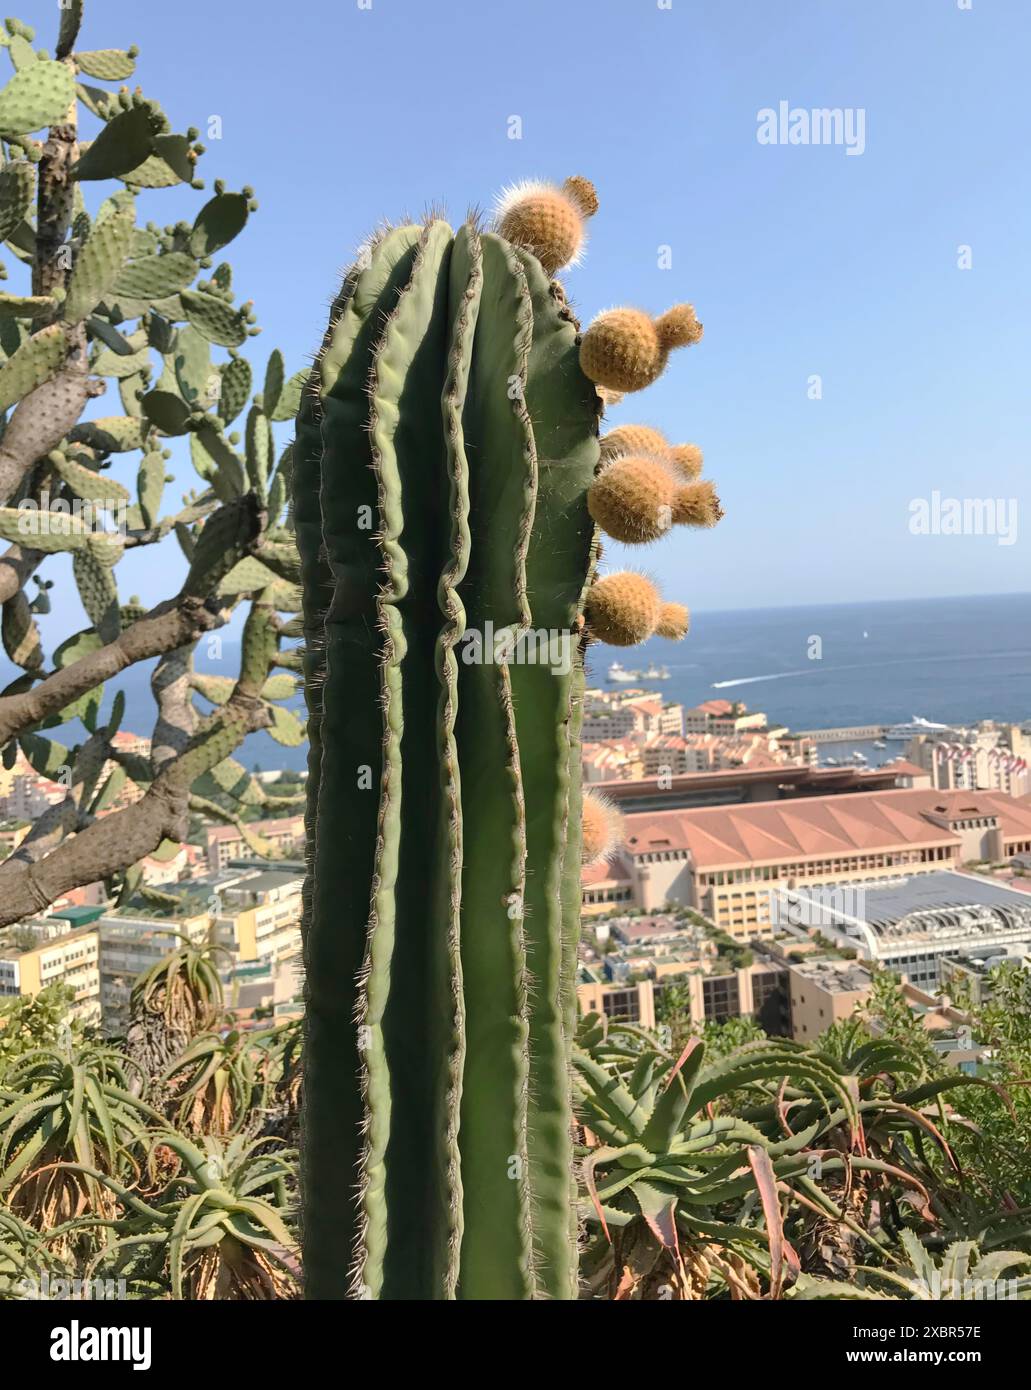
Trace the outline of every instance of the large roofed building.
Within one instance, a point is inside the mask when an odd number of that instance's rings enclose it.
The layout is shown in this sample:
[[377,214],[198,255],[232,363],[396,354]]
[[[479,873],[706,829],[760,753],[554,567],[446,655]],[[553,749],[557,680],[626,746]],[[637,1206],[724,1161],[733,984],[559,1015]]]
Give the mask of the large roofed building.
[[801,914],[806,925],[815,926],[835,943],[855,949],[862,958],[891,970],[921,988],[943,983],[942,958],[958,961],[992,952],[1000,959],[1008,957],[1023,958],[1031,949],[1031,897],[978,875],[940,871],[903,878],[897,882],[864,888],[839,907],[828,895],[804,886],[784,893],[795,905],[812,909]]
[[626,817],[626,840],[619,857],[631,876],[634,903],[649,912],[672,900],[695,908],[737,937],[771,935],[770,891],[802,885],[874,884],[957,867],[973,861],[1003,862],[1031,848],[1031,798],[1016,799],[1000,793],[941,792],[927,787],[699,809],[632,813]]

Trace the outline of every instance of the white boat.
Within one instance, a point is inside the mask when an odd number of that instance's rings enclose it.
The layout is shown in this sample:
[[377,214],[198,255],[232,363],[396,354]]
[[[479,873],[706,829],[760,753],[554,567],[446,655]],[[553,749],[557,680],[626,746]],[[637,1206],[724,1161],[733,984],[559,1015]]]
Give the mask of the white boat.
[[641,674],[645,679],[666,680],[670,679],[670,673],[668,668],[664,666],[658,667],[653,663]]
[[838,766],[838,760],[833,757],[827,757],[824,761],[825,764],[829,766]]
[[946,732],[950,726],[930,721],[916,715],[911,722],[895,724],[885,731],[885,739],[892,741],[906,741],[917,735],[938,732]]
[[632,683],[640,678],[640,673],[637,671],[628,671],[618,661],[612,663],[608,669],[607,676],[608,681],[614,683]]
[[887,747],[886,741],[882,740],[874,740],[873,747],[877,749],[883,749]]

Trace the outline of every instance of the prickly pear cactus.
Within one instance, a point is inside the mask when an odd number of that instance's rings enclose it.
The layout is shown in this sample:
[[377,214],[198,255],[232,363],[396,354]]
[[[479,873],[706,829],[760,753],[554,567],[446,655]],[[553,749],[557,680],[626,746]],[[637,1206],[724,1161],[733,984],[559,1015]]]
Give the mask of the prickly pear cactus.
[[[612,576],[591,588],[599,545],[595,518],[634,539],[652,539],[680,519],[710,524],[719,505],[706,493],[693,502],[687,462],[676,475],[671,447],[652,430],[600,455],[601,384],[626,385],[645,315],[608,325],[601,342],[583,336],[554,273],[577,255],[597,198],[587,179],[515,189],[502,200],[493,232],[436,220],[382,232],[345,279],[300,409],[293,467],[294,523],[301,560],[310,749],[305,944],[307,995],[303,1218],[307,1288],[313,1298],[575,1298],[577,1214],[568,1080],[586,816],[587,858],[608,853],[619,839],[618,815],[602,802],[582,806],[579,739],[585,647],[593,625],[605,640],[641,640],[656,631],[683,636],[688,616],[639,575]],[[641,378],[670,347],[686,311],[670,311]]]
[[[235,824],[255,806],[289,810],[296,798],[271,795],[229,756],[248,734],[264,728],[284,746],[303,742],[304,725],[285,703],[296,699],[299,654],[283,646],[300,603],[297,555],[287,508],[290,451],[278,452],[273,425],[295,417],[304,372],[288,377],[279,351],[269,354],[263,392],[252,393],[252,370],[242,351],[259,331],[252,303],[235,298],[230,265],[217,259],[257,209],[250,187],[231,192],[217,179],[191,220],[160,224],[146,219],[168,188],[203,191],[197,128],[177,133],[160,105],[139,89],[105,90],[95,83],[123,83],[134,75],[137,49],[80,49],[83,0],[63,0],[54,12],[55,55],[34,46],[35,30],[13,17],[2,21],[0,43],[13,70],[0,80],[0,281],[11,268],[24,277],[16,292],[0,294],[0,634],[9,671],[0,675],[0,756],[9,770],[22,753],[46,777],[62,776],[63,797],[33,826],[21,851],[0,863],[0,926],[20,919],[73,888],[102,878],[109,895],[128,902],[141,878],[132,864],[189,830],[194,814]],[[98,723],[106,679],[134,663],[157,659],[154,689],[159,704],[149,758],[127,754],[98,788],[99,771],[123,756],[115,740],[121,716]],[[239,673],[219,677],[214,710],[192,703],[209,698],[192,671],[192,651],[240,611],[247,611]],[[152,609],[119,594],[119,565],[167,541],[184,553],[155,552],[150,567],[168,572],[173,591]],[[39,570],[75,581],[81,628],[48,653],[35,617],[50,610],[52,581]],[[130,818],[114,806],[128,773],[146,804]],[[68,748],[49,733],[81,722],[90,737]],[[79,129],[79,108],[89,111],[91,139]],[[244,413],[246,437],[228,428]]]

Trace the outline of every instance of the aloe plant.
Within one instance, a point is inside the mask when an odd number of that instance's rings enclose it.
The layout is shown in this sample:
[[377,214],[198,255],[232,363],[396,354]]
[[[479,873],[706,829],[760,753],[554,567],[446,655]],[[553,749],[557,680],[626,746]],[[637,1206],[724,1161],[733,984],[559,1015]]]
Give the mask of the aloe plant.
[[193,1038],[185,1050],[170,1063],[161,1080],[168,1088],[171,1118],[186,1134],[223,1136],[235,1133],[247,1122],[254,1122],[260,1117],[254,1113],[263,1099],[264,1091],[248,1037],[233,1030],[225,1038],[216,1033],[201,1034]]
[[8,1068],[0,1098],[0,1199],[16,1214],[43,1231],[93,1211],[103,1212],[105,1198],[94,1182],[68,1171],[63,1165],[71,1160],[111,1174],[126,1172],[128,1146],[142,1142],[148,1124],[162,1119],[143,1099],[131,1093],[132,1064],[112,1048],[85,1044],[70,1054],[57,1049],[39,1049],[21,1056]]
[[874,1300],[899,1299],[910,1301],[966,1301],[1031,1300],[1031,1255],[1013,1249],[983,1253],[975,1241],[958,1241],[950,1244],[938,1258],[924,1247],[913,1231],[906,1229],[901,1234],[902,1253],[894,1267],[860,1267],[860,1283],[850,1284],[801,1276],[790,1296],[805,1301],[852,1299]]
[[[657,631],[683,637],[688,615],[639,574],[594,575],[599,543],[590,501],[600,463],[600,415],[638,351],[639,318],[604,316],[584,335],[553,272],[575,255],[597,198],[585,178],[513,190],[489,232],[470,220],[456,231],[441,220],[392,228],[373,239],[339,292],[299,417],[294,472],[294,521],[301,555],[310,747],[308,828],[313,869],[306,892],[305,1263],[309,1291],[316,1297],[425,1298],[574,1298],[577,1286],[568,1063],[576,1010],[574,987],[582,851],[579,733],[585,640],[639,641]],[[660,441],[603,511],[643,541],[697,515],[622,525],[655,510],[650,483],[676,473],[676,455]],[[635,367],[630,388],[653,381],[671,348],[701,336],[693,312],[683,305],[662,318],[662,343]],[[603,469],[627,468],[625,451],[616,450]]]
[[215,963],[220,947],[198,946],[184,937],[183,944],[136,978],[131,989],[126,1040],[127,1052],[144,1074],[151,1077],[161,1074],[175,1058],[179,1057],[198,1033],[212,1029],[221,1021],[224,1009],[223,986]]
[[989,1252],[1014,1239],[1026,1239],[1026,1212],[979,1217],[958,1201],[968,1186],[947,1142],[952,1117],[944,1105],[949,1093],[978,1091],[985,1083],[958,1073],[920,1081],[922,1058],[893,1042],[839,1029],[834,1051],[777,1038],[754,1042],[707,1063],[700,1039],[674,1055],[645,1029],[590,1016],[581,1021],[574,1051],[577,1116],[584,1128],[582,1206],[590,1235],[584,1260],[587,1288],[617,1297],[705,1297],[718,1285],[735,1297],[784,1296],[819,1279],[840,1288],[865,1286],[864,1269],[898,1269],[897,1241],[907,1245],[917,1226],[928,1243],[940,1244],[957,1230],[960,1210],[972,1221],[967,1230]]
[[195,1142],[179,1134],[159,1131],[152,1138],[147,1162],[152,1188],[145,1199],[110,1175],[82,1166],[78,1170],[107,1189],[121,1205],[121,1216],[107,1224],[108,1239],[86,1268],[88,1278],[123,1278],[137,1296],[156,1296],[167,1290],[174,1299],[282,1300],[299,1296],[299,1271],[296,1240],[285,1218],[293,1187],[293,1153],[283,1149],[270,1150],[266,1141],[206,1136]]

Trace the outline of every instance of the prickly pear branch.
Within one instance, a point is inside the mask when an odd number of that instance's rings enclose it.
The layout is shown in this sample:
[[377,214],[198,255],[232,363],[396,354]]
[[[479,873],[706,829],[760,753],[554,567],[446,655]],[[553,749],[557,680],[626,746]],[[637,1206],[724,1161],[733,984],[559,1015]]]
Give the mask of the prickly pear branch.
[[[0,89],[0,239],[31,273],[30,293],[2,295],[0,330],[0,537],[11,545],[0,557],[4,647],[18,671],[0,705],[0,744],[10,756],[14,737],[44,777],[70,762],[73,785],[0,868],[5,922],[39,910],[72,885],[115,879],[162,841],[185,834],[196,783],[228,782],[228,800],[254,802],[253,778],[239,777],[231,755],[247,734],[275,720],[274,737],[295,742],[302,731],[294,716],[274,705],[294,693],[288,677],[267,678],[273,666],[294,667],[298,654],[279,650],[279,638],[295,636],[258,595],[290,616],[299,606],[291,517],[285,516],[291,451],[275,460],[273,424],[294,418],[305,374],[287,375],[281,353],[273,350],[258,390],[241,346],[258,331],[250,301],[236,303],[229,264],[216,259],[257,208],[251,188],[231,193],[219,179],[192,221],[162,226],[136,217],[153,189],[205,186],[197,176],[197,130],[176,134],[158,103],[127,87],[105,91],[93,81],[122,83],[134,73],[137,48],[77,51],[84,0],[63,0],[53,60],[41,50]],[[121,714],[70,752],[45,732],[78,716],[85,698],[134,664],[159,657],[151,760],[127,753],[112,742]],[[239,680],[227,682],[217,712],[202,719],[193,706],[192,647],[242,603],[252,604]],[[174,534],[189,566],[181,591],[149,610],[119,595],[115,567],[127,551],[160,543]],[[67,552],[89,627],[67,639],[48,665],[34,614],[49,611],[48,579],[30,602],[23,586],[52,556]],[[163,510],[171,438],[186,435],[201,488],[188,490],[179,509]],[[98,782],[112,762],[147,790],[130,812],[103,813],[112,798]],[[79,146],[77,102],[102,123],[95,140]],[[83,421],[84,407],[108,388],[119,400],[110,413]],[[37,535],[23,538],[22,503],[48,514]],[[231,423],[246,410],[246,447]],[[135,475],[135,490],[118,476],[126,459]],[[22,35],[27,27],[9,18],[6,33]],[[115,186],[92,200],[102,181]]]
[[175,650],[195,641],[205,633],[224,625],[229,609],[211,607],[208,602],[190,595],[181,595],[163,603],[124,630],[117,639],[50,675],[32,689],[16,695],[0,697],[0,744],[56,713],[83,695],[137,663]]
[[68,836],[75,808],[69,800],[60,804],[60,823],[52,827],[67,836],[46,853],[53,840],[30,835],[0,867],[0,928],[39,912],[64,893],[115,875],[155,851],[164,840],[182,841],[187,835],[191,788],[196,779],[217,765],[249,734],[267,726],[270,718],[264,705],[242,681],[228,703],[204,724],[180,754],[164,764],[139,802],[95,821]]

